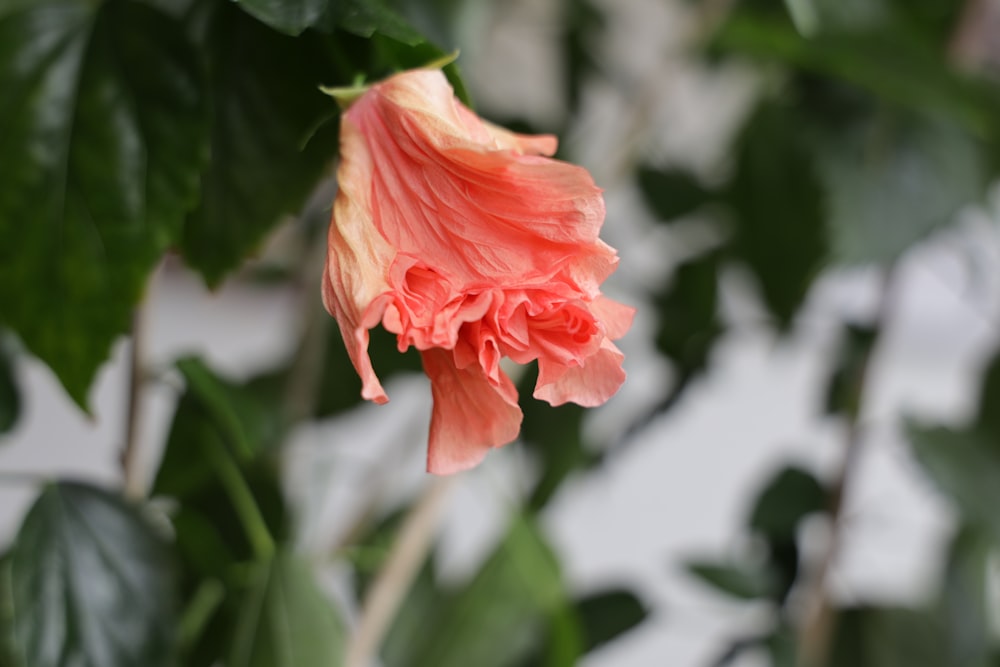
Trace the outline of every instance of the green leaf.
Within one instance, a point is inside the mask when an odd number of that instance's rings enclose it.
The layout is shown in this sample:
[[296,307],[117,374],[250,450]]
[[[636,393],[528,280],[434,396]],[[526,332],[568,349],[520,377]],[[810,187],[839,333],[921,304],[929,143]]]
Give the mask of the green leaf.
[[566,71],[563,78],[565,87],[565,97],[568,109],[574,113],[579,108],[586,79],[595,72],[600,72],[601,64],[595,55],[594,40],[598,38],[606,23],[606,19],[602,10],[589,0],[565,0],[564,14],[566,21],[562,38],[562,50]]
[[307,563],[283,549],[270,560],[256,565],[252,585],[243,603],[226,667],[340,667],[345,647],[345,629],[338,614],[320,589]]
[[922,428],[910,424],[907,432],[917,460],[941,491],[953,498],[966,523],[991,531],[994,539],[1000,542],[1000,513],[996,511],[1000,504],[1000,454],[993,438],[976,430],[956,431],[945,428]]
[[951,665],[972,666],[983,665],[992,643],[992,633],[990,623],[990,612],[991,606],[989,577],[995,544],[987,532],[968,527],[961,527],[951,542],[944,574],[940,605],[940,612],[947,634]]
[[17,384],[15,368],[7,348],[0,339],[0,434],[10,430],[15,426],[20,415],[21,407],[20,395]]
[[680,395],[689,381],[707,368],[712,348],[725,330],[718,314],[718,279],[721,253],[716,250],[681,264],[676,270],[671,282],[665,291],[654,297],[659,319],[655,340],[658,350],[669,358],[676,368],[678,377],[672,393],[673,400]]
[[920,609],[863,607],[845,610],[840,613],[837,621],[832,654],[827,667],[935,667],[957,665],[949,660],[946,637],[938,617],[932,612]]
[[974,201],[983,194],[986,181],[977,147],[966,134],[953,125],[912,119],[882,118],[829,138],[820,154],[820,167],[829,196],[830,226],[833,255],[837,260],[848,263],[891,262],[932,231],[951,221],[960,208]]
[[184,225],[181,245],[186,261],[199,272],[212,287],[254,251],[285,214],[297,212],[337,152],[337,124],[328,122],[338,114],[335,103],[319,91],[318,85],[342,82],[338,71],[331,64],[330,50],[336,47],[330,38],[308,32],[296,38],[280,35],[228,3],[221,3],[210,20],[207,35],[209,85],[212,93],[210,139],[211,161],[202,178],[203,199]]
[[623,589],[614,589],[590,595],[576,602],[575,609],[580,623],[585,644],[584,651],[588,652],[619,637],[641,624],[648,617],[648,611],[640,599],[633,592]]
[[541,638],[546,618],[566,601],[557,560],[533,522],[525,517],[517,517],[496,550],[472,579],[458,590],[444,594],[430,607],[419,632],[407,633],[411,641],[407,646],[387,650],[385,656],[395,656],[397,662],[386,661],[388,667],[503,667],[526,658]]
[[173,585],[168,547],[153,531],[138,511],[115,496],[97,488],[75,483],[59,483],[46,488],[27,515],[12,548],[10,566],[15,637],[18,655],[31,667],[149,667],[170,666],[174,628]]
[[212,453],[221,451],[238,466],[249,465],[278,445],[286,429],[281,413],[281,401],[269,395],[259,396],[245,388],[225,381],[217,376],[198,358],[184,358],[175,363],[185,380],[187,388],[178,405],[166,448],[154,485],[155,493],[181,498],[208,483],[218,473],[218,462]]
[[223,577],[231,562],[271,554],[274,539],[281,540],[288,532],[287,514],[276,463],[272,456],[275,444],[280,442],[285,426],[280,416],[280,402],[260,400],[245,387],[234,386],[218,378],[197,359],[185,359],[177,363],[187,381],[187,390],[178,403],[162,460],[153,485],[153,494],[171,497],[179,502],[174,518],[178,547],[187,566],[199,576]]
[[327,23],[331,28],[335,25],[342,29],[362,37],[371,37],[377,33],[411,46],[424,42],[424,37],[383,0],[339,0],[329,10]]
[[831,414],[842,414],[854,419],[860,410],[861,390],[867,361],[878,336],[878,331],[869,326],[848,324],[845,328],[827,390],[826,410]]
[[166,247],[175,239],[184,216],[194,205],[198,190],[198,174],[205,155],[205,112],[198,58],[178,23],[141,2],[118,0],[97,3],[78,0],[5,3],[0,10],[0,125],[5,129],[0,154],[5,173],[0,188],[0,319],[20,336],[28,348],[52,368],[72,398],[86,410],[89,385],[115,338],[129,330],[133,306],[140,299],[147,276]]
[[292,35],[297,35],[316,23],[326,10],[331,0],[236,0],[246,11],[264,23],[277,30]]
[[[995,443],[1000,443],[1000,354],[996,354],[984,370],[981,387],[980,401],[976,423],[978,428],[991,435]],[[996,448],[1000,451],[1000,444]]]
[[789,466],[779,471],[763,488],[749,517],[749,527],[774,540],[787,541],[794,541],[797,528],[802,519],[810,514],[824,511],[827,506],[827,496],[822,486],[811,472],[793,466]]
[[718,194],[704,187],[692,173],[678,169],[659,170],[648,167],[640,167],[637,174],[639,187],[647,204],[658,217],[667,222],[687,215],[718,198]]
[[754,599],[773,596],[777,587],[777,581],[774,572],[765,567],[751,564],[723,564],[701,561],[687,563],[687,570],[693,575],[717,590],[737,598],[746,599]]
[[976,134],[996,137],[1000,97],[989,86],[958,75],[942,56],[945,51],[944,44],[932,44],[902,28],[821,35],[812,40],[801,37],[787,20],[776,20],[749,12],[737,11],[715,36],[715,49],[732,54],[752,57],[843,82],[863,91],[873,98],[920,114],[933,113],[952,120]]
[[809,147],[800,129],[801,120],[792,109],[774,102],[764,102],[744,129],[738,145],[736,174],[729,188],[728,199],[734,211],[735,223],[733,251],[748,267],[755,276],[764,301],[782,329],[787,329],[806,295],[826,256],[826,229],[822,203],[822,192]]

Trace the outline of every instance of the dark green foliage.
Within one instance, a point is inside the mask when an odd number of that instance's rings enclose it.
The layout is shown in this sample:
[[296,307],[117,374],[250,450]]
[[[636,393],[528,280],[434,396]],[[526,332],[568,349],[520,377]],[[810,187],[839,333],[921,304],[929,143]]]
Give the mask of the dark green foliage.
[[677,375],[671,393],[662,407],[669,407],[680,396],[691,380],[708,367],[710,354],[714,345],[725,331],[718,312],[720,253],[713,251],[681,264],[676,270],[667,288],[654,298],[659,320],[655,341],[659,351],[673,362]]
[[0,340],[0,434],[10,430],[16,425],[21,412],[21,400],[16,375],[16,370],[13,365],[14,362],[2,340]]
[[295,38],[277,34],[229,3],[220,3],[207,20],[205,55],[211,101],[209,152],[212,158],[201,178],[202,194],[199,204],[185,222],[180,244],[186,259],[213,286],[250,254],[285,214],[296,213],[337,150],[336,105],[318,90],[318,86],[338,84],[351,74],[338,71],[332,64],[331,42],[311,32]]
[[850,419],[856,418],[860,409],[861,391],[864,381],[864,377],[870,356],[877,339],[877,330],[865,325],[846,324],[827,390],[826,409],[828,413],[845,415]]
[[749,517],[749,527],[769,539],[775,541],[794,541],[799,524],[806,516],[826,510],[826,491],[812,474],[800,468],[790,466],[779,471],[763,488]]
[[[783,604],[799,574],[799,551],[797,539],[798,528],[806,517],[826,510],[828,502],[827,494],[815,477],[807,471],[791,465],[780,470],[764,484],[747,519],[747,525],[760,548],[751,550],[738,560],[725,563],[701,560],[689,563],[688,568],[692,574],[719,591],[734,597],[746,599],[770,599]],[[755,640],[740,643],[737,653],[760,642]]]
[[65,482],[46,487],[23,522],[6,565],[10,581],[16,656],[30,667],[166,667],[172,664],[175,611],[175,596],[170,553],[164,540],[158,536],[138,510],[114,495],[91,486]]
[[691,173],[678,169],[667,169],[661,170],[648,167],[640,167],[637,173],[637,182],[647,204],[658,217],[665,221],[671,221],[697,211],[701,207],[718,199],[719,194],[707,188]]
[[734,217],[733,253],[754,275],[764,301],[780,328],[788,328],[827,255],[827,242],[824,211],[824,198],[815,161],[794,109],[777,102],[767,102],[759,107],[744,129],[736,150],[736,172],[726,195]]
[[[0,163],[5,167],[0,185],[0,320],[20,335],[27,348],[52,367],[72,398],[86,410],[89,385],[115,338],[129,330],[133,306],[140,299],[148,273],[177,234],[185,214],[197,203],[199,170],[205,158],[206,108],[198,56],[178,22],[143,3],[129,0],[95,3],[72,0],[55,0],[33,3],[6,3],[0,9],[0,89],[5,90],[0,115],[5,140],[0,144]],[[33,296],[26,299],[23,289],[30,284]]]
[[933,479],[936,485],[956,503],[964,519],[972,525],[992,531],[995,540],[1000,541],[1000,514],[995,509],[1000,506],[1000,450],[996,446],[996,436],[975,430],[957,431],[941,427],[933,428],[919,428],[912,425],[909,429],[909,436],[915,455],[927,474]]
[[549,615],[566,602],[558,561],[531,518],[516,516],[495,550],[470,580],[455,588],[439,588],[433,578],[433,567],[426,567],[415,583],[384,645],[383,654],[387,667],[462,667],[469,665],[500,667],[514,665],[536,651]]
[[552,497],[564,480],[575,471],[589,467],[599,462],[601,456],[589,448],[584,438],[582,430],[585,409],[571,403],[555,407],[532,397],[537,376],[537,368],[533,365],[518,384],[521,398],[520,402],[524,416],[521,432],[521,437],[527,448],[535,454],[541,462],[542,472],[530,495],[529,506],[536,511],[542,509]]
[[228,654],[227,667],[336,667],[342,664],[346,643],[344,626],[338,615],[320,590],[306,562],[289,552],[279,551],[273,558],[255,564],[250,575],[251,583],[241,602],[234,638]]
[[[190,626],[185,628],[184,664],[207,667],[232,652],[241,640],[237,628],[245,625],[246,566],[251,562],[257,573],[252,585],[267,586],[265,575],[274,566],[274,542],[289,538],[289,521],[272,448],[283,434],[280,401],[261,402],[251,390],[223,381],[195,358],[177,362],[188,388],[179,401],[165,451],[153,488],[153,494],[170,497],[178,505],[172,516],[176,546],[183,569],[183,591],[190,605],[184,615]],[[205,603],[205,591],[214,591],[211,605]]]
[[939,620],[934,614],[925,611],[901,608],[862,607],[842,611],[839,616],[832,654],[828,663],[829,667],[936,667],[959,664],[950,660],[946,636]]
[[759,564],[726,564],[704,561],[695,561],[687,564],[688,572],[718,591],[737,598],[748,599],[768,598],[774,596],[777,585],[775,573],[767,567]]
[[[348,356],[341,333],[335,324],[329,328],[316,409],[316,417],[326,417],[350,408],[361,402],[361,382]],[[375,369],[381,381],[385,382],[395,374],[422,371],[422,366],[419,353],[411,347],[404,354],[398,351],[396,336],[379,326],[370,331],[369,352],[374,361]]]
[[631,591],[624,589],[613,589],[590,595],[576,602],[574,607],[580,622],[585,652],[588,652],[616,638],[641,624],[645,620],[649,613],[642,601]]
[[564,11],[567,19],[562,37],[563,60],[566,68],[565,83],[565,100],[572,115],[579,107],[584,83],[589,76],[601,72],[601,65],[595,57],[592,43],[597,34],[604,26],[604,17],[601,10],[589,0],[564,0]]
[[827,192],[832,251],[836,259],[844,263],[878,262],[883,263],[893,261],[932,231],[952,221],[959,209],[983,196],[986,184],[977,145],[953,124],[882,113],[821,141],[820,166]]

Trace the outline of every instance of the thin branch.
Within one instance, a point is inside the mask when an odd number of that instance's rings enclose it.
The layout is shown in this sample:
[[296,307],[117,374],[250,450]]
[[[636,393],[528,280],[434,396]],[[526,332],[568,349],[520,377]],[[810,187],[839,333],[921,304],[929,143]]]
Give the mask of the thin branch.
[[127,393],[124,430],[124,441],[120,461],[122,472],[125,497],[135,500],[140,499],[146,494],[138,473],[138,433],[144,377],[142,362],[143,352],[143,311],[142,304],[138,304],[133,312],[132,333],[127,369]]
[[891,264],[886,270],[874,323],[876,338],[864,353],[860,363],[859,378],[849,405],[854,406],[848,414],[844,456],[829,493],[829,517],[831,532],[828,546],[807,584],[805,599],[805,621],[799,630],[799,666],[804,667],[820,667],[826,664],[837,621],[836,612],[828,585],[829,574],[838,555],[843,541],[843,518],[844,500],[856,475],[864,438],[861,414],[869,389],[874,351],[886,329],[890,314],[895,266]]
[[385,565],[379,572],[364,601],[359,619],[347,651],[345,667],[370,667],[388,628],[428,553],[446,495],[453,483],[454,477],[436,477],[429,484],[415,506],[409,512],[392,547]]

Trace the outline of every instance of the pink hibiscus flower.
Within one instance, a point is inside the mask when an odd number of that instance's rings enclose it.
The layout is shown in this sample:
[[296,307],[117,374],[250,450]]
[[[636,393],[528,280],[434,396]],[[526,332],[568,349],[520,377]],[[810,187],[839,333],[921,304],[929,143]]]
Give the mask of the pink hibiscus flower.
[[635,310],[603,297],[599,286],[616,268],[617,252],[597,237],[605,214],[601,192],[585,169],[550,158],[557,146],[555,137],[518,135],[483,121],[457,100],[444,75],[436,69],[403,72],[370,87],[342,114],[339,190],[334,206],[323,286],[324,303],[339,325],[349,354],[363,382],[362,397],[382,404],[388,400],[368,357],[368,330],[379,324],[397,335],[399,349],[418,348],[434,394],[427,463],[431,473],[446,474],[473,467],[489,450],[517,439],[522,416],[516,388],[499,363],[504,356],[521,365],[537,359],[539,370],[534,396],[556,406],[569,401],[590,407],[604,403],[623,384],[622,354],[612,342],[628,330]]

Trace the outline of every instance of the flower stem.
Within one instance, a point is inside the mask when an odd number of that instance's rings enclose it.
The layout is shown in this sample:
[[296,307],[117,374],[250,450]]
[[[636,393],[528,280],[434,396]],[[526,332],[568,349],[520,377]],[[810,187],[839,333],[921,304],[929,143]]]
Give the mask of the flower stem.
[[369,667],[400,605],[425,559],[429,550],[447,492],[453,484],[454,477],[436,477],[429,484],[420,498],[407,515],[385,563],[373,583],[363,603],[359,619],[347,651],[345,667]]
[[137,437],[141,406],[141,397],[144,377],[142,364],[143,348],[143,309],[140,303],[133,312],[131,341],[127,367],[127,392],[124,431],[124,442],[120,458],[123,480],[124,493],[127,498],[137,500],[144,496],[144,490],[138,474],[138,441]]
[[[821,667],[826,664],[836,628],[837,616],[827,583],[830,571],[839,553],[843,539],[842,517],[845,497],[856,474],[864,439],[861,419],[862,407],[868,391],[874,349],[879,344],[876,338],[864,353],[860,363],[858,381],[853,389],[854,395],[846,403],[853,408],[848,410],[844,455],[828,494],[829,508],[830,536],[828,545],[811,577],[806,583],[805,606],[805,620],[799,631],[798,642],[799,649],[798,664],[802,667]],[[880,338],[886,327],[890,312],[894,266],[889,266],[886,270],[881,289],[874,325],[875,336]]]
[[231,501],[256,556],[260,559],[270,558],[275,552],[275,543],[252,492],[241,472],[222,442],[213,439],[209,450],[212,460],[223,486]]

